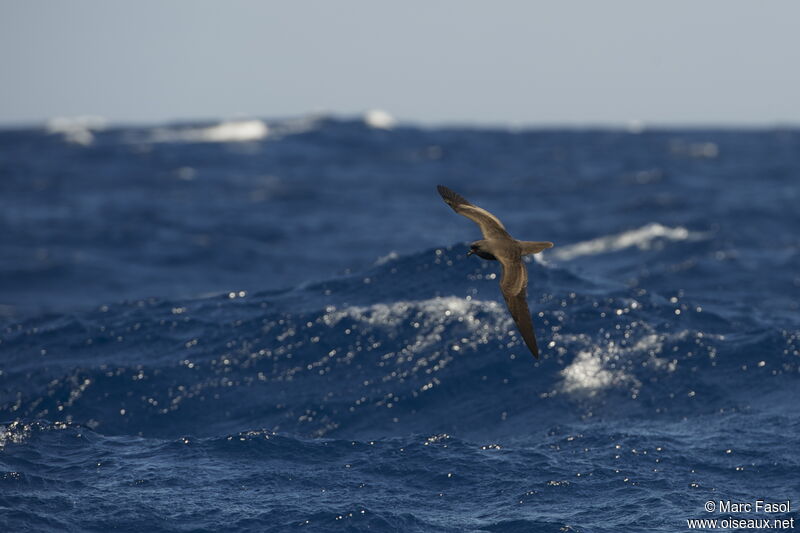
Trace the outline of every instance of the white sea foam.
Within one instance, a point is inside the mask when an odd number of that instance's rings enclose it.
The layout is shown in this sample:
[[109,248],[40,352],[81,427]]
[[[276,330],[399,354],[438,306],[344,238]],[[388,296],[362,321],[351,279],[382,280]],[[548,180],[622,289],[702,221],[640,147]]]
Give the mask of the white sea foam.
[[552,258],[560,260],[569,260],[583,256],[617,251],[636,246],[643,251],[651,248],[655,239],[664,239],[674,241],[694,240],[704,237],[699,233],[693,233],[681,226],[675,227],[670,227],[657,223],[649,223],[643,227],[613,235],[604,236],[591,240],[554,248],[548,255]]
[[659,366],[655,350],[660,351],[662,346],[659,339],[655,336],[648,336],[633,347],[623,347],[614,342],[602,345],[593,344],[582,334],[572,340],[589,344],[578,351],[572,362],[559,373],[563,378],[560,388],[565,393],[577,393],[592,396],[606,389],[629,385],[635,392],[642,384],[631,374],[625,371],[624,362],[632,358],[643,359],[642,365]]
[[246,142],[257,141],[265,138],[269,132],[268,126],[261,120],[251,119],[253,120],[241,120],[225,121],[215,125],[206,127],[172,128],[156,128],[151,133],[150,142]]
[[[463,344],[470,345],[485,344],[498,327],[506,328],[511,326],[507,312],[495,301],[472,300],[451,296],[424,300],[400,301],[389,304],[375,304],[368,306],[351,306],[341,309],[332,309],[322,318],[327,326],[334,326],[344,319],[351,319],[370,326],[395,330],[402,325],[409,325],[418,331],[418,335],[410,338],[409,348],[418,351],[429,347],[441,340],[440,336],[448,323],[457,322],[466,327],[471,333],[471,339]],[[488,313],[490,318],[481,320],[477,317],[478,313]]]
[[399,258],[399,254],[395,251],[391,251],[389,254],[380,257],[373,263],[377,266],[383,265],[387,263],[395,260]]
[[578,353],[571,363],[560,372],[564,380],[561,388],[566,392],[587,392],[591,394],[610,387],[617,383],[627,381],[628,377],[620,370],[612,371],[605,367],[599,350],[583,350]]
[[355,318],[361,321],[375,325],[385,325],[391,328],[407,320],[411,316],[428,319],[434,322],[442,322],[448,320],[466,321],[467,325],[476,325],[478,322],[474,315],[479,311],[496,313],[501,320],[504,315],[504,311],[496,301],[470,300],[453,296],[440,297],[424,300],[400,301],[389,304],[380,303],[367,306],[351,306],[329,313],[325,319],[326,323],[338,321],[345,317]]
[[678,360],[671,357],[672,352],[665,352],[665,344],[685,341],[687,337],[696,334],[688,330],[684,330],[670,334],[647,333],[633,343],[626,346],[613,342],[601,345],[593,344],[589,338],[583,335],[565,336],[562,340],[582,346],[577,349],[577,356],[559,373],[563,379],[559,388],[564,392],[594,395],[603,390],[623,386],[630,387],[632,394],[636,395],[643,385],[629,370],[643,368],[664,373],[674,373],[678,366]]
[[45,128],[48,133],[53,134],[62,134],[66,142],[86,146],[91,145],[94,140],[94,136],[92,130],[97,131],[106,129],[108,121],[103,117],[99,116],[85,115],[87,116],[63,117],[55,117],[47,121]]
[[396,120],[390,114],[385,111],[377,109],[373,109],[366,112],[363,117],[363,120],[366,125],[372,128],[379,129],[392,129],[396,124]]

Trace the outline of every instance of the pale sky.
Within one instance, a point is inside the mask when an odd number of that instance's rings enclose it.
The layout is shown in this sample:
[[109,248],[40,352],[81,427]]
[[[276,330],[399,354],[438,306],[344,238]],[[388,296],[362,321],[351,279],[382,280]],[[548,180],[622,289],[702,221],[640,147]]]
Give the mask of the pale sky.
[[279,118],[324,111],[346,116],[382,108],[401,121],[424,124],[527,125],[618,125],[637,119],[647,124],[682,125],[800,125],[800,1],[685,0],[654,2],[639,0],[565,1],[334,1],[149,0],[130,2],[103,0],[0,0],[0,124],[38,123],[55,116],[98,115],[119,123],[247,117]]

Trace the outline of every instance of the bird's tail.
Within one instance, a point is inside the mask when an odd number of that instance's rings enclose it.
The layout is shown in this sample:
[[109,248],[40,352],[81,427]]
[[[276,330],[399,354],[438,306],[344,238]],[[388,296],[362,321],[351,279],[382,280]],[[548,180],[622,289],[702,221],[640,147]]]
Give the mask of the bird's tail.
[[522,255],[525,255],[538,253],[546,249],[553,247],[553,243],[547,241],[543,242],[523,241],[518,241],[521,246]]

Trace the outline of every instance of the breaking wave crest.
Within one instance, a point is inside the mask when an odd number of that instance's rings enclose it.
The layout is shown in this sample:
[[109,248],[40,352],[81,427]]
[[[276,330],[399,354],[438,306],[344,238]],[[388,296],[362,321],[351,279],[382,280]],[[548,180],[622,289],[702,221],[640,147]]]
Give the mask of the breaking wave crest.
[[675,241],[696,240],[704,238],[704,234],[697,232],[691,232],[682,226],[672,227],[665,226],[659,223],[650,223],[639,228],[614,235],[603,236],[598,238],[553,249],[552,256],[556,259],[567,261],[583,256],[619,251],[634,247],[643,250],[649,249],[659,240]]
[[259,141],[267,137],[269,130],[268,126],[261,120],[237,120],[235,121],[226,121],[215,125],[204,127],[156,128],[151,132],[150,142],[246,142]]

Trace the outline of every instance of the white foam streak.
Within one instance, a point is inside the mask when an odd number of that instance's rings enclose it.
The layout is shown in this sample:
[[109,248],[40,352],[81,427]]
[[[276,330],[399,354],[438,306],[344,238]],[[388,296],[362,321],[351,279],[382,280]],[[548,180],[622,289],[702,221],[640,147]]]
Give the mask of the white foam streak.
[[269,134],[269,128],[262,120],[236,120],[222,122],[213,126],[198,128],[156,128],[152,133],[150,141],[155,142],[251,142],[263,139]]
[[[451,296],[423,300],[394,302],[390,304],[375,304],[368,306],[352,306],[342,309],[329,311],[324,317],[324,322],[331,328],[344,319],[355,320],[363,324],[393,330],[409,325],[418,331],[417,335],[409,337],[409,348],[418,351],[426,349],[440,341],[446,325],[453,322],[459,322],[471,332],[471,341],[466,344],[473,345],[487,342],[490,335],[498,326],[507,327],[510,320],[504,309],[495,301],[470,300]],[[475,315],[489,312],[490,320],[481,320]]]
[[644,335],[631,345],[623,346],[614,342],[603,345],[592,344],[590,339],[584,335],[566,336],[563,340],[578,344],[577,355],[560,373],[563,379],[559,388],[566,393],[574,393],[592,396],[603,390],[623,386],[629,386],[634,397],[643,385],[630,371],[640,367],[656,372],[669,373],[675,372],[679,363],[677,359],[673,358],[671,352],[665,352],[665,344],[684,341],[695,333],[685,330],[668,335],[652,333]]
[[47,121],[45,128],[48,133],[53,134],[62,134],[65,141],[74,144],[85,146],[91,145],[94,140],[93,130],[97,131],[107,128],[107,120],[102,116],[85,115],[87,116],[63,117],[55,117]]
[[561,371],[564,382],[562,387],[565,392],[571,393],[580,391],[594,393],[611,386],[618,382],[626,380],[626,376],[619,371],[615,373],[604,367],[599,354],[595,351],[580,351],[571,364]]
[[683,241],[692,238],[699,238],[700,234],[693,234],[683,227],[670,227],[657,223],[650,223],[642,227],[614,235],[600,237],[595,239],[555,248],[550,252],[549,257],[560,260],[571,260],[582,256],[613,252],[636,246],[643,251],[652,247],[653,242],[657,239],[665,239],[673,241]]
[[451,296],[424,300],[400,301],[389,304],[375,304],[368,306],[351,306],[326,316],[326,323],[330,320],[337,321],[347,316],[369,324],[393,327],[415,315],[421,318],[420,315],[438,322],[450,319],[466,321],[468,325],[478,324],[475,315],[478,311],[487,311],[498,314],[498,318],[503,318],[502,310],[496,301],[469,300],[462,298]]
[[389,254],[380,257],[373,263],[377,266],[383,265],[399,258],[399,254],[395,251],[391,251]]
[[[624,348],[613,342],[603,345],[590,345],[579,351],[571,363],[559,373],[564,379],[561,385],[562,392],[586,394],[592,396],[605,389],[617,387],[624,385],[633,385],[634,389],[641,385],[635,377],[622,369],[623,361],[639,355],[637,349],[642,347]],[[647,354],[646,360],[652,365],[657,358],[653,352]],[[660,345],[652,344],[656,340],[651,338],[645,342],[649,346],[660,349]],[[577,340],[584,342],[588,340],[580,336]]]
[[375,129],[392,129],[396,124],[396,120],[390,114],[385,111],[377,109],[373,109],[366,112],[363,117],[364,123],[368,126]]

